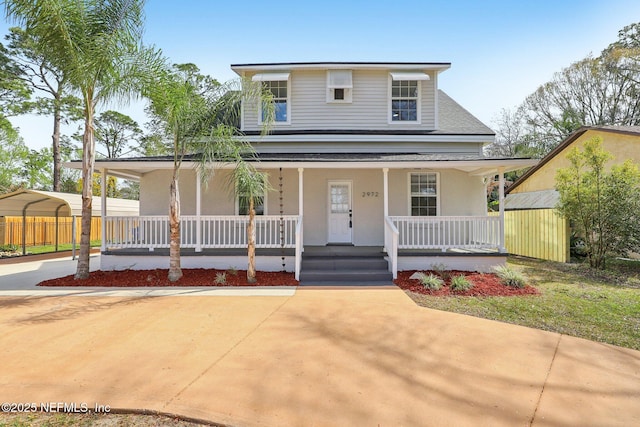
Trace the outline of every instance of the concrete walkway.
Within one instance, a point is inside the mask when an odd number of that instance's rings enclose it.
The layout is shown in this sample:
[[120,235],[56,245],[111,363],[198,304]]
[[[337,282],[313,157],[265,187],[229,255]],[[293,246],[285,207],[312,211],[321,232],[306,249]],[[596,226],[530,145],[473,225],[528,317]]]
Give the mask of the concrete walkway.
[[640,424],[640,352],[513,325],[420,308],[398,289],[300,289],[288,296],[192,297],[39,296],[0,297],[0,402],[58,402],[108,405],[112,408],[154,410],[236,426],[421,426],[425,425],[488,426],[627,426]]

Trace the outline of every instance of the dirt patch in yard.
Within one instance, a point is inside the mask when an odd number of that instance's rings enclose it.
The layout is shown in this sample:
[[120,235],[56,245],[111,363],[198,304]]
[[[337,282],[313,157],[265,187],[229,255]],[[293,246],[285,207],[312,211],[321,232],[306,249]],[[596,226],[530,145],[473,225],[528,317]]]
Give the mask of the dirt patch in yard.
[[73,275],[62,277],[41,282],[36,286],[57,287],[175,287],[208,286],[228,287],[235,286],[298,286],[293,273],[279,272],[256,272],[257,283],[247,283],[246,272],[242,270],[234,271],[229,271],[210,269],[182,269],[183,277],[175,282],[170,282],[167,277],[168,269],[155,269],[153,270],[93,271],[88,279],[80,280],[75,280]]
[[[539,295],[539,291],[534,287],[528,285],[522,288],[517,288],[504,285],[495,274],[457,271],[450,271],[447,276],[454,277],[452,276],[464,275],[466,279],[473,283],[473,287],[466,291],[453,291],[450,286],[451,278],[446,279],[443,287],[439,290],[431,290],[426,288],[416,279],[409,279],[416,271],[403,271],[398,273],[398,278],[393,282],[403,290],[426,295],[439,296],[478,296],[482,297],[495,296]],[[429,274],[434,272],[426,271],[424,273]]]

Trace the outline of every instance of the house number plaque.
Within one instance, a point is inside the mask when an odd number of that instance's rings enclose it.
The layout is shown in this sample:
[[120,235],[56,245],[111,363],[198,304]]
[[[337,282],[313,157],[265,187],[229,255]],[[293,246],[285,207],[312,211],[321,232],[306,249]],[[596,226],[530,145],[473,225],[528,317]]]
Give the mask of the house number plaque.
[[373,192],[367,191],[369,192],[362,192],[362,196],[363,198],[370,197],[379,197],[379,192]]

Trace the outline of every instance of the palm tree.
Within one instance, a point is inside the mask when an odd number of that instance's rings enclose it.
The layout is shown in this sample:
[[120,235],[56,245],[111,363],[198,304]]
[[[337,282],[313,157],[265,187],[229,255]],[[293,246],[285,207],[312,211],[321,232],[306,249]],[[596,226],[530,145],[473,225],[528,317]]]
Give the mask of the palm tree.
[[5,0],[6,16],[24,27],[27,32],[32,35],[41,52],[46,52],[48,62],[66,76],[69,86],[81,95],[84,120],[84,130],[82,146],[82,211],[80,249],[75,279],[86,279],[89,275],[90,230],[92,206],[92,181],[95,157],[94,118],[96,107],[99,102],[128,99],[142,87],[159,62],[159,52],[141,47],[143,27],[143,12],[144,0]]
[[[207,184],[215,166],[226,163],[241,164],[245,157],[252,157],[254,152],[250,144],[243,140],[240,132],[235,125],[239,110],[238,105],[243,96],[262,96],[262,86],[246,82],[239,86],[237,82],[222,85],[211,77],[200,74],[198,67],[193,64],[179,64],[165,70],[155,84],[149,86],[149,94],[150,104],[148,112],[162,129],[164,137],[171,140],[173,159],[173,171],[169,191],[169,209],[170,251],[168,280],[177,281],[182,275],[180,260],[180,212],[179,175],[185,155],[192,155],[197,161],[196,166],[203,183]],[[273,108],[269,108],[270,117],[273,117]],[[270,95],[266,94],[263,99],[268,100]]]
[[256,200],[263,198],[266,192],[272,189],[269,184],[267,174],[257,170],[250,162],[242,161],[237,163],[233,173],[230,175],[231,179],[228,186],[233,186],[236,195],[245,199],[248,205],[247,211],[249,218],[247,229],[248,257],[247,283],[256,283],[255,252],[256,243],[255,226],[255,204]]

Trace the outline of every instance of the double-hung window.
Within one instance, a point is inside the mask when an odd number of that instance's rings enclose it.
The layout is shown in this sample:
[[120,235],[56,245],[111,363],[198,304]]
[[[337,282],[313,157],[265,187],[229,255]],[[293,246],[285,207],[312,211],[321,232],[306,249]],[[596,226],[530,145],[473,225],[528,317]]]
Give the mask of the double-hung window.
[[[274,107],[274,118],[275,122],[287,122],[288,113],[287,115],[288,93],[288,81],[265,81],[263,84],[265,89],[271,93],[273,97],[272,100]],[[263,114],[262,119],[265,120],[265,109],[263,109]]]
[[410,173],[410,210],[411,216],[434,216],[438,215],[438,173]]
[[[254,209],[256,215],[266,215],[266,193],[262,190],[258,195],[254,196]],[[238,215],[249,215],[249,197],[241,194],[237,196],[237,208],[236,210]]]
[[[238,196],[238,215],[249,215],[249,198],[245,196]],[[254,197],[254,209],[256,215],[265,215],[265,199],[264,195],[260,195],[262,196]]]
[[418,115],[418,82],[414,80],[394,80],[392,83],[391,110],[391,121],[409,121],[416,122]]
[[412,123],[420,123],[421,81],[425,80],[429,80],[429,76],[421,72],[391,72],[390,95],[390,115],[389,119],[390,123],[401,123],[405,122]]
[[[289,72],[282,73],[269,73],[257,74],[252,77],[252,81],[261,81],[265,90],[271,94],[271,100],[273,108],[273,117],[275,124],[286,124],[290,123]],[[264,105],[260,105],[260,122],[265,121],[268,110]]]

